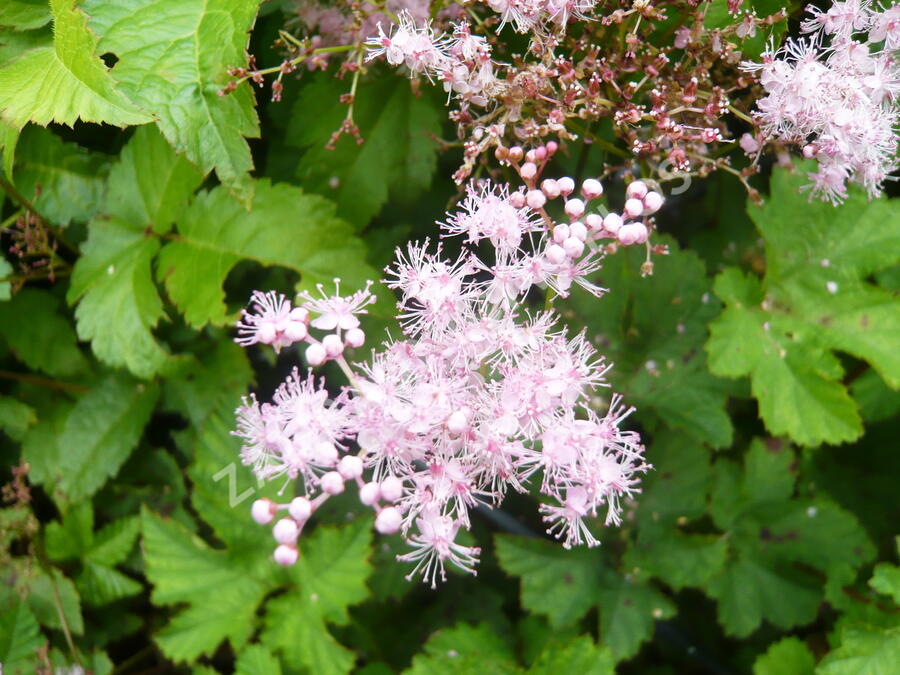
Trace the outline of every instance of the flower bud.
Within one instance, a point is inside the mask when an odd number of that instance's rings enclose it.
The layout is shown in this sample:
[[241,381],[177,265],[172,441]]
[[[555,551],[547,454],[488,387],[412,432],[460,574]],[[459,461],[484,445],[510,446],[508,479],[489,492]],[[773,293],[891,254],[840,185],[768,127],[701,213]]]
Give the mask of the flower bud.
[[663,203],[663,197],[658,192],[650,191],[644,197],[642,201],[644,206],[643,215],[649,215],[655,213],[660,209]]
[[547,149],[543,146],[539,146],[533,151],[535,157],[537,161],[543,161],[547,156]]
[[643,202],[638,198],[631,198],[626,201],[624,207],[624,215],[631,218],[636,218],[643,214],[644,207]]
[[353,455],[344,455],[338,463],[337,470],[342,477],[347,480],[354,480],[362,475],[363,471],[363,462],[360,457]]
[[542,191],[538,190],[530,190],[526,195],[526,202],[529,207],[536,210],[542,208],[546,202],[546,197]]
[[300,322],[305,324],[309,323],[309,312],[306,308],[302,307],[295,307],[290,310],[289,316],[290,320]]
[[260,326],[257,332],[257,335],[260,342],[264,344],[270,344],[275,341],[277,334],[275,325],[267,321]]
[[648,235],[648,231],[646,227],[643,223],[638,222],[636,223],[629,223],[622,226],[617,233],[617,237],[620,243],[624,245],[640,244],[646,242]]
[[361,347],[365,342],[365,334],[360,328],[352,328],[345,333],[344,337],[345,345],[349,347],[356,348]]
[[391,534],[395,533],[399,530],[402,523],[402,513],[395,507],[385,507],[377,516],[375,522],[375,527],[378,532],[382,534]]
[[565,206],[565,210],[566,214],[575,219],[579,218],[583,215],[585,208],[585,203],[580,199],[574,198],[566,201]]
[[546,145],[548,155],[552,155],[556,153],[558,149],[558,143],[554,141],[549,141]]
[[515,192],[509,195],[509,200],[510,204],[515,208],[521,208],[525,206],[526,202],[525,195],[521,192]]
[[648,193],[648,187],[643,181],[635,180],[626,187],[626,197],[629,198],[641,199]]
[[342,493],[344,490],[344,480],[340,473],[336,471],[329,471],[322,476],[320,480],[320,485],[324,493],[331,495],[336,495]]
[[570,258],[576,258],[580,257],[584,250],[585,246],[583,241],[575,237],[568,237],[563,244],[563,249]]
[[509,149],[508,154],[509,159],[514,162],[518,162],[523,158],[524,154],[523,149],[519,146],[514,146]]
[[570,227],[566,224],[563,223],[556,225],[553,230],[553,238],[554,242],[561,244],[563,242],[570,236]]
[[534,163],[529,161],[522,165],[520,170],[520,174],[523,179],[528,180],[532,179],[537,173],[537,167]]
[[268,499],[260,499],[253,502],[251,509],[251,514],[254,521],[261,525],[269,524],[273,519],[277,508],[274,502]]
[[587,229],[583,223],[579,221],[576,221],[569,226],[570,236],[574,237],[582,241],[582,242],[586,240],[587,236]]
[[298,496],[291,501],[289,505],[288,512],[293,519],[300,523],[306,522],[312,514],[312,504],[308,498],[302,496]]
[[582,195],[588,200],[595,199],[603,194],[603,187],[599,180],[593,179],[586,179],[582,184]]
[[291,544],[295,543],[299,535],[300,530],[295,520],[291,518],[281,518],[275,525],[273,529],[273,535],[276,541],[280,544]]
[[598,214],[589,214],[585,219],[585,223],[591,232],[596,232],[600,231],[603,227],[603,218]]
[[378,502],[381,496],[379,484],[376,482],[368,482],[359,489],[359,497],[362,504],[366,506],[371,506]]
[[574,180],[569,177],[563,177],[557,180],[557,185],[559,186],[561,194],[564,196],[567,196],[573,192],[575,187]]
[[389,502],[395,502],[401,498],[403,493],[403,484],[401,480],[394,476],[388,476],[380,483],[380,489],[382,498]]
[[328,334],[322,340],[322,345],[328,357],[336,357],[342,354],[344,348],[344,344],[340,337],[336,334]]
[[619,230],[623,223],[623,219],[618,213],[608,213],[603,220],[603,228],[610,233],[615,235]]
[[305,339],[309,333],[305,323],[297,321],[289,321],[285,331],[285,336],[294,343]]
[[290,566],[296,563],[299,557],[298,549],[292,545],[279,545],[275,550],[273,557],[276,563],[283,566]]
[[541,184],[541,188],[545,195],[550,199],[554,199],[560,196],[560,189],[556,180],[552,179],[544,179]]
[[325,349],[320,343],[315,343],[308,346],[305,351],[306,359],[309,365],[313,367],[321,365],[327,360],[327,354]]
[[547,248],[545,255],[550,262],[554,264],[560,264],[566,260],[566,252],[562,247],[556,244],[553,244]]

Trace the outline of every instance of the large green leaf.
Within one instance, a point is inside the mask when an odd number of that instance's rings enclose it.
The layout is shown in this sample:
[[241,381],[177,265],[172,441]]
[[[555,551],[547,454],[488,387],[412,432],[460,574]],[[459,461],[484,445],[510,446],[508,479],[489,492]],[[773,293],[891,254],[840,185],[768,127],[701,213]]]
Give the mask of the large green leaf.
[[16,187],[23,196],[30,200],[40,215],[55,224],[66,226],[72,221],[85,222],[95,215],[102,204],[105,187],[105,178],[108,171],[108,157],[95,153],[91,153],[75,144],[67,143],[51,132],[31,124],[21,134],[17,147],[15,178]]
[[45,290],[33,288],[24,288],[9,301],[0,303],[0,334],[17,358],[30,368],[55,376],[68,376],[83,372],[87,367],[87,362],[78,347],[75,333],[70,323],[58,312],[60,303],[56,296]]
[[97,54],[97,38],[87,25],[87,18],[82,10],[75,6],[75,0],[50,0],[53,22],[53,36],[22,52],[14,60],[0,66],[0,116],[17,128],[21,128],[29,121],[45,126],[51,122],[72,125],[78,120],[122,126],[151,122],[152,117],[129,100],[117,87],[116,82]]
[[32,30],[44,26],[52,20],[49,4],[44,0],[5,0],[0,9],[0,27],[10,27],[18,31]]
[[421,653],[415,656],[411,667],[404,672],[410,675],[488,675],[522,672],[516,665],[511,646],[486,623],[475,626],[464,623],[460,623],[452,627],[439,630],[429,637]]
[[73,502],[94,494],[110,477],[114,476],[137,445],[158,398],[158,385],[139,383],[120,375],[109,375],[79,400],[69,414],[59,440],[59,446],[65,449],[59,459],[59,489]]
[[846,442],[859,438],[863,426],[856,405],[840,380],[844,372],[833,351],[845,352],[870,363],[891,388],[900,387],[900,355],[893,344],[900,325],[900,304],[892,293],[867,281],[870,274],[895,263],[900,240],[900,221],[895,204],[885,199],[871,200],[856,190],[838,209],[821,202],[808,203],[799,191],[806,178],[778,169],[772,179],[772,194],[763,207],[750,207],[750,214],[766,243],[767,271],[762,281],[730,267],[716,279],[715,291],[728,307],[710,327],[711,335],[706,347],[712,372],[729,377],[750,376],[753,395],[758,399],[761,417],[772,434],[785,434],[803,445]]
[[663,239],[670,247],[669,256],[658,256],[653,276],[642,277],[640,272],[645,252],[635,248],[622,250],[607,259],[597,277],[598,284],[613,290],[599,301],[586,293],[573,293],[567,303],[576,309],[579,320],[585,323],[606,356],[615,366],[610,372],[612,385],[645,414],[648,409],[671,427],[680,429],[699,441],[718,447],[730,445],[733,429],[725,408],[729,385],[708,372],[699,348],[707,337],[707,323],[719,312],[719,304],[711,298],[703,264],[695,254],[680,250],[674,241]]
[[363,228],[380,210],[390,196],[399,202],[410,202],[429,186],[437,165],[437,145],[433,138],[440,134],[442,113],[429,92],[415,93],[406,77],[388,77],[360,86],[354,100],[354,120],[360,128],[364,142],[360,146],[351,135],[344,135],[333,150],[325,147],[332,133],[339,129],[347,111],[347,106],[339,100],[347,85],[324,73],[303,86],[294,107],[287,133],[288,143],[306,149],[297,166],[297,176],[306,187],[335,200],[338,204],[338,214],[358,229]]
[[11,675],[30,675],[35,672],[36,664],[36,650],[46,642],[39,632],[39,625],[33,614],[25,602],[14,602],[11,606],[3,608],[0,612],[0,661],[4,666],[4,673]]
[[88,0],[81,5],[90,18],[90,28],[100,36],[100,49],[115,54],[119,59],[111,71],[120,87],[132,100],[155,116],[159,128],[171,144],[205,172],[215,169],[220,181],[248,204],[254,187],[247,174],[254,166],[245,137],[258,137],[259,129],[251,86],[246,83],[228,96],[217,95],[228,80],[227,67],[245,65],[248,33],[253,24],[260,0],[122,0],[115,2]]
[[334,204],[320,197],[304,194],[299,188],[283,184],[273,185],[264,180],[257,183],[252,208],[248,213],[221,188],[201,193],[178,223],[179,238],[166,245],[159,257],[158,273],[170,297],[183,313],[188,324],[200,328],[208,322],[221,325],[234,319],[225,306],[223,284],[230,270],[242,259],[254,260],[264,265],[281,265],[301,273],[301,286],[309,288],[320,282],[330,283],[334,276],[341,276],[349,289],[361,287],[367,279],[378,279],[381,275],[365,264],[365,249],[361,240],[353,235],[351,227],[334,215]]
[[852,625],[844,628],[841,635],[841,642],[838,648],[826,655],[815,671],[817,675],[894,675],[900,660],[900,627],[884,629],[865,625]]
[[767,651],[756,660],[753,667],[753,675],[812,675],[815,663],[814,658],[808,647],[800,639],[793,637],[783,639],[769,647]]
[[113,366],[124,366],[140,377],[151,377],[167,364],[169,356],[152,335],[151,330],[163,315],[163,305],[151,276],[151,262],[161,245],[148,231],[164,232],[186,203],[201,177],[184,158],[178,156],[153,128],[140,129],[125,148],[109,179],[104,215],[90,222],[88,239],[76,264],[68,294],[68,302],[80,301],[76,313],[79,337],[92,341],[92,348],[99,359]]
[[544,648],[534,665],[527,672],[531,675],[555,675],[559,673],[577,673],[581,675],[612,675],[615,671],[615,662],[608,649],[604,646],[595,644],[589,636],[581,636],[567,643],[553,640]]

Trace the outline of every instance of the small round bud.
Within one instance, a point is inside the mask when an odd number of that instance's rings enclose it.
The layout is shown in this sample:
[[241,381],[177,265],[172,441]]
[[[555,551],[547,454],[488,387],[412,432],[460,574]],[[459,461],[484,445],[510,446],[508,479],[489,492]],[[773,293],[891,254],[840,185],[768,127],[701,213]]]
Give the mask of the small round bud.
[[289,505],[288,512],[293,519],[300,523],[306,522],[311,516],[313,511],[311,502],[307,497],[300,496],[293,499]]
[[347,480],[354,480],[362,475],[363,471],[363,462],[360,457],[353,455],[344,455],[338,463],[337,470],[342,477]]
[[361,347],[365,342],[365,334],[360,328],[352,328],[345,333],[344,337],[345,345],[349,347],[356,348]]
[[582,184],[582,193],[586,200],[591,200],[603,195],[603,187],[599,180],[593,179],[586,179]]
[[370,482],[363,485],[359,490],[359,497],[362,504],[366,506],[371,506],[378,502],[381,496],[379,484],[376,482]]
[[525,195],[521,192],[513,192],[509,197],[509,201],[511,205],[515,208],[521,208],[525,206],[526,200]]
[[309,333],[305,323],[297,321],[289,321],[285,331],[285,336],[294,343],[305,339]]
[[457,410],[448,417],[446,424],[448,431],[452,434],[459,435],[467,431],[469,427],[468,416],[466,410]]
[[509,151],[506,147],[501,145],[501,146],[496,147],[494,152],[495,158],[499,161],[505,161],[509,155]]
[[340,473],[336,471],[329,471],[322,476],[320,480],[320,485],[323,491],[324,492],[330,495],[336,495],[342,493],[344,490],[344,480]]
[[816,147],[811,144],[807,144],[802,148],[802,153],[805,158],[810,159],[816,156],[817,152]]
[[568,224],[562,223],[557,225],[553,230],[553,239],[555,242],[560,244],[566,240],[570,235],[570,229]]
[[568,237],[563,244],[563,248],[567,255],[572,258],[579,258],[584,251],[585,245],[583,241],[575,237]]
[[640,244],[646,242],[648,235],[648,231],[646,227],[643,223],[638,222],[636,223],[629,223],[622,226],[617,233],[617,237],[620,243],[624,245]]
[[585,223],[591,232],[596,232],[600,231],[603,227],[603,218],[598,214],[589,214],[585,219]]
[[395,533],[399,530],[402,523],[402,513],[395,507],[385,507],[377,516],[375,522],[375,527],[378,532],[386,535]]
[[615,234],[619,231],[623,223],[623,219],[618,213],[608,213],[603,220],[603,228],[610,233]]
[[569,177],[563,177],[559,179],[558,178],[557,183],[563,196],[567,196],[573,192],[575,187],[574,180]]
[[321,441],[315,445],[314,450],[315,461],[319,464],[325,466],[333,466],[337,463],[338,457],[338,451],[334,444],[328,441]]
[[524,154],[523,149],[519,146],[514,146],[509,149],[508,154],[509,159],[514,162],[518,162],[523,158]]
[[554,141],[549,141],[546,145],[547,151],[550,156],[556,153],[558,149],[558,143]]
[[299,535],[300,529],[296,521],[291,518],[281,518],[275,525],[273,529],[273,535],[276,541],[281,544],[291,544],[295,543]]
[[254,521],[261,525],[269,524],[273,519],[277,508],[274,502],[268,499],[260,499],[253,502],[251,509],[251,515]]
[[522,165],[520,170],[520,174],[523,179],[528,180],[532,179],[537,173],[537,167],[534,163],[529,161]]
[[305,351],[306,359],[309,365],[315,367],[323,364],[327,359],[327,354],[325,349],[320,343],[315,343],[308,346]]
[[380,484],[381,495],[384,500],[391,502],[395,502],[401,498],[403,493],[403,484],[401,480],[394,476],[387,476]]
[[631,198],[626,201],[624,207],[624,213],[627,217],[636,218],[643,214],[644,207],[643,202],[638,198]]
[[566,260],[566,252],[562,247],[556,244],[553,244],[546,249],[546,256],[549,261],[554,264],[560,264]]
[[536,162],[537,158],[536,149],[530,149],[525,153],[525,158],[527,162]]
[[649,191],[644,197],[642,201],[644,206],[644,215],[652,214],[658,211],[661,207],[663,203],[663,198],[661,194],[654,191]]
[[540,146],[534,150],[534,155],[538,161],[542,161],[546,159],[547,155],[547,150],[545,146]]
[[586,240],[588,231],[583,222],[577,221],[569,225],[570,236],[574,237],[582,241],[582,242]]
[[336,357],[343,353],[344,344],[340,337],[336,334],[328,334],[322,340],[322,345],[328,357]]
[[575,219],[580,218],[583,214],[585,210],[585,204],[581,199],[573,198],[565,202],[565,210],[566,214]]
[[626,197],[629,198],[641,199],[648,193],[648,187],[643,181],[635,180],[626,187]]
[[299,557],[299,552],[296,546],[290,545],[279,545],[275,550],[273,557],[276,563],[283,566],[290,566],[296,563]]
[[309,312],[306,308],[302,307],[295,307],[289,312],[289,317],[291,321],[297,321],[306,324],[309,322]]
[[544,179],[541,184],[541,188],[545,195],[550,199],[554,199],[560,196],[560,189],[556,180],[552,179]]
[[546,197],[542,191],[538,190],[530,190],[526,195],[526,202],[529,207],[536,210],[542,208],[546,202]]

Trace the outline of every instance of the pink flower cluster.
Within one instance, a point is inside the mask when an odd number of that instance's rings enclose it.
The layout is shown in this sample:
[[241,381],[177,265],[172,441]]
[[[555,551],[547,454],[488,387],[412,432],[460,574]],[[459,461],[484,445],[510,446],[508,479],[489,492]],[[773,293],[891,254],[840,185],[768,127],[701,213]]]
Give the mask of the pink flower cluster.
[[[567,546],[600,543],[585,521],[602,513],[608,526],[620,523],[622,501],[638,492],[639,475],[648,470],[639,436],[621,427],[632,411],[614,393],[605,404],[596,395],[610,366],[597,356],[583,334],[572,335],[557,325],[554,311],[530,311],[525,297],[536,286],[550,286],[563,294],[573,281],[600,293],[584,276],[599,266],[600,251],[571,256],[566,243],[573,237],[585,245],[574,224],[556,224],[552,235],[543,225],[541,211],[527,205],[525,193],[485,185],[470,188],[461,208],[442,225],[445,236],[465,236],[463,251],[454,259],[446,258],[441,245],[410,244],[387,270],[387,285],[398,293],[403,339],[387,343],[365,362],[349,363],[344,348],[361,344],[349,340],[370,297],[368,290],[350,297],[314,298],[305,294],[296,308],[274,294],[255,294],[255,306],[240,322],[241,344],[266,343],[278,348],[297,341],[307,341],[307,361],[316,366],[322,351],[346,372],[350,385],[331,396],[322,381],[295,372],[279,387],[271,403],[260,404],[252,395],[237,411],[243,461],[262,479],[299,479],[301,495],[281,504],[261,499],[253,505],[253,517],[261,524],[274,523],[275,560],[290,565],[299,557],[297,542],[306,523],[325,501],[355,483],[362,504],[376,511],[375,528],[382,534],[401,533],[411,550],[400,557],[433,586],[444,577],[446,562],[474,574],[480,551],[465,541],[461,532],[469,528],[472,507],[498,507],[509,490],[525,492],[534,476],[545,499],[540,509],[549,531]],[[332,331],[319,341],[309,336],[309,328]],[[485,260],[475,253],[482,243],[492,250]],[[568,231],[561,245],[556,240],[561,227]],[[595,182],[584,184],[589,192],[596,192]]]
[[399,24],[391,26],[390,32],[386,35],[380,22],[377,27],[378,35],[365,41],[368,48],[367,61],[383,55],[390,65],[405,65],[412,75],[422,74],[442,82],[446,91],[474,104],[483,106],[503,89],[503,84],[495,75],[490,46],[484,37],[472,34],[467,22],[453,24],[453,35],[436,33],[428,21],[419,25],[410,13],[402,12],[399,16]]
[[768,94],[758,102],[757,120],[765,137],[802,146],[804,156],[818,160],[818,171],[810,174],[814,194],[837,204],[847,196],[847,180],[863,185],[871,196],[876,196],[888,174],[897,169],[900,76],[896,51],[900,46],[900,5],[878,10],[865,0],[834,2],[826,12],[811,6],[811,17],[801,25],[810,38],[790,39],[777,51],[765,54],[762,64],[744,64],[747,69],[760,70],[760,81]]
[[589,13],[595,8],[596,0],[483,0],[488,6],[500,15],[503,23],[512,23],[518,32],[539,32],[547,28],[563,31],[571,18],[587,19]]

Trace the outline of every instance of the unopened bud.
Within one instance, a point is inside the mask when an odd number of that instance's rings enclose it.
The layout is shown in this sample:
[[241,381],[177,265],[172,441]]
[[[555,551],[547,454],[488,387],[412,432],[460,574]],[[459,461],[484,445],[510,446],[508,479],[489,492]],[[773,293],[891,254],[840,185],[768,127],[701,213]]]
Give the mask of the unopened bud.
[[644,208],[643,203],[640,198],[631,198],[626,201],[624,207],[624,213],[627,217],[636,218],[643,214]]
[[360,328],[352,328],[345,333],[344,337],[345,345],[354,348],[361,347],[365,342],[365,334]]
[[575,219],[579,218],[583,215],[585,208],[584,202],[580,199],[574,198],[575,199],[570,199],[566,202],[564,207],[566,214]]
[[403,493],[403,484],[401,480],[394,476],[387,476],[380,484],[381,495],[387,502],[395,502],[401,498]]
[[338,463],[337,470],[342,477],[347,480],[354,480],[362,475],[363,471],[363,462],[360,457],[353,455],[344,455]]
[[270,499],[258,499],[252,504],[251,511],[251,515],[254,521],[261,525],[269,524],[274,518],[277,506]]
[[643,181],[635,180],[626,187],[626,197],[629,198],[641,199],[648,193],[648,187]]
[[298,522],[303,523],[309,519],[313,511],[312,504],[308,498],[300,496],[293,499],[289,505],[288,512],[292,518]]
[[329,471],[322,476],[320,480],[320,485],[324,493],[331,495],[336,495],[342,493],[344,490],[344,480],[340,473],[336,471]]
[[399,530],[402,523],[402,513],[395,507],[385,507],[377,516],[375,522],[375,527],[378,532],[385,535],[395,533]]
[[291,518],[283,518],[276,523],[273,529],[273,535],[276,541],[280,544],[291,544],[295,543],[299,535],[300,530],[295,520]]
[[276,563],[283,566],[290,566],[296,563],[299,557],[299,553],[297,547],[293,545],[279,545],[275,550],[273,557]]
[[582,184],[582,193],[586,200],[591,200],[603,195],[603,187],[599,180],[593,179],[586,179]]
[[546,202],[546,197],[542,191],[538,190],[530,190],[526,195],[526,203],[531,208],[537,210],[543,207]]
[[343,353],[344,344],[340,337],[336,334],[328,334],[322,340],[322,345],[328,357],[336,357]]
[[379,486],[377,482],[369,482],[362,486],[359,491],[359,496],[361,503],[367,506],[371,506],[378,502],[381,496]]
[[314,367],[323,364],[327,359],[327,354],[325,349],[320,343],[315,343],[308,346],[305,351],[306,359],[309,365]]

